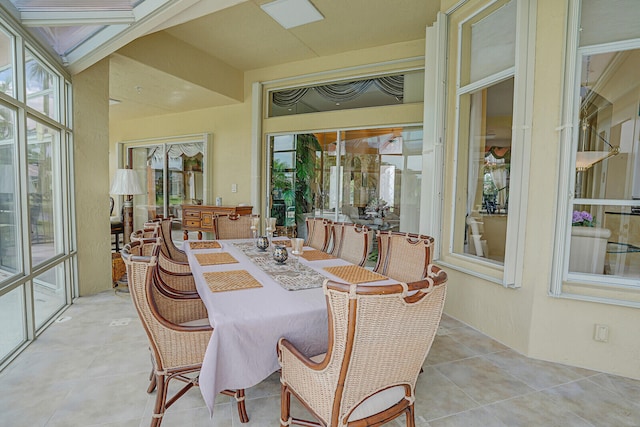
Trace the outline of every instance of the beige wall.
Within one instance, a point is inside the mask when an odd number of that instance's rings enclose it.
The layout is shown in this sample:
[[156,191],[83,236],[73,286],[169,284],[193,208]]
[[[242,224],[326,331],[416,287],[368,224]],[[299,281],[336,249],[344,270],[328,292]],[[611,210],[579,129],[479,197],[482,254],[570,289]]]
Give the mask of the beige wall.
[[[318,72],[328,72],[322,79],[353,75],[424,66],[424,39],[411,42],[402,43],[359,51],[351,54],[343,54],[251,71],[245,74],[244,85],[245,100],[243,104],[211,108],[148,118],[110,123],[110,172],[114,171],[117,165],[116,146],[118,142],[149,138],[206,132],[212,132],[212,148],[209,161],[213,171],[208,178],[208,202],[213,203],[216,197],[221,196],[225,205],[251,202],[251,141],[252,83],[257,82],[265,83],[265,88],[276,87],[270,81]],[[288,131],[319,130],[352,127],[376,126],[400,123],[422,123],[422,103],[416,103],[384,108],[371,108],[345,112],[330,112],[304,116],[281,117],[265,120],[263,124],[263,134]],[[397,60],[401,63],[372,67],[367,64]],[[312,79],[303,77],[288,81],[286,85],[299,84]],[[362,69],[347,71],[334,70],[367,65]],[[238,193],[231,193],[231,184],[238,184]],[[407,62],[406,58],[416,58]]]
[[109,164],[102,160],[108,157],[109,143],[108,119],[109,113],[109,65],[108,60],[103,60],[79,74],[73,76],[74,148],[75,178],[75,192],[78,260],[78,279],[80,295],[89,295],[112,288],[111,277],[109,206]]

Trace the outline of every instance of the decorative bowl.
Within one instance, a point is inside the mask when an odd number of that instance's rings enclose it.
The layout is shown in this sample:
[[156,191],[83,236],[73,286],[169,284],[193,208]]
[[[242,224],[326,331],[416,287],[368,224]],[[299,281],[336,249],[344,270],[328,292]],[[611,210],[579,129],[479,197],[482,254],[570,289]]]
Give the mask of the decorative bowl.
[[256,245],[259,250],[264,251],[268,248],[269,244],[269,240],[267,236],[259,236],[256,240]]
[[275,261],[281,264],[285,262],[288,258],[288,253],[286,247],[282,246],[275,246],[274,248],[273,257]]

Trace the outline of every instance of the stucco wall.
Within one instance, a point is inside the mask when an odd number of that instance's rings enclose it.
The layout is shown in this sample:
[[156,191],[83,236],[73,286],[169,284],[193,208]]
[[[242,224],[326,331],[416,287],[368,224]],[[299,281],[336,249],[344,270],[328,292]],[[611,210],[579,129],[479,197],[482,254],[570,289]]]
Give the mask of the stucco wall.
[[109,148],[108,128],[109,114],[108,100],[109,76],[109,60],[104,60],[73,77],[74,146],[75,178],[75,192],[78,256],[79,295],[88,295],[112,288],[111,275],[109,204],[109,165],[107,161]]

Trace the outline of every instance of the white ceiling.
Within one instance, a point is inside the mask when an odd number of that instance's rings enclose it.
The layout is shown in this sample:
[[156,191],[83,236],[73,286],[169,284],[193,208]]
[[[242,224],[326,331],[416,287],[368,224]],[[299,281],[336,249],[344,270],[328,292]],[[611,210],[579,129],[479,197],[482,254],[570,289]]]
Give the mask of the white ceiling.
[[[145,52],[145,59],[139,60],[130,53],[122,56],[118,50],[129,44],[134,47],[141,37],[169,36],[210,57],[206,61],[221,61],[229,67],[240,72],[399,42],[423,39],[426,26],[434,23],[441,0],[310,0],[323,16],[323,20],[288,29],[283,28],[260,8],[267,0],[91,0],[91,5],[109,5],[121,7],[123,3],[130,3],[136,15],[136,23],[132,25],[105,25],[98,38],[90,38],[64,56],[72,73],[79,72],[107,56],[111,56],[110,97],[122,102],[111,106],[111,118],[115,120],[197,109],[237,102],[214,87],[207,87],[153,66],[164,61],[165,51]],[[65,37],[82,32],[81,28],[57,27],[54,23],[34,31],[48,33],[50,37],[45,42],[60,49],[73,45]],[[55,3],[88,6],[87,0],[12,0],[18,7],[20,2],[43,7]]]

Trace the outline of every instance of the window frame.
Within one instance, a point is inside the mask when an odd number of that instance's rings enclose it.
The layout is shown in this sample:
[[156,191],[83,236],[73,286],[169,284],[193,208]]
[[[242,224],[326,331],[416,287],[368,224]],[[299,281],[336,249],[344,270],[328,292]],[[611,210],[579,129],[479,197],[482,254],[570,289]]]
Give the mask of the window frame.
[[[576,156],[580,125],[579,113],[580,109],[580,100],[581,58],[586,54],[596,54],[610,52],[619,52],[632,49],[640,49],[640,38],[582,46],[579,43],[582,0],[569,0],[569,9],[567,22],[565,68],[563,86],[562,124],[559,128],[560,160],[556,223],[551,285],[549,291],[550,296],[636,307],[640,307],[640,295],[634,298],[621,296],[620,290],[640,290],[640,280],[628,277],[569,272],[569,263],[571,236],[571,213],[575,204],[582,204],[598,206],[629,206],[640,205],[640,201],[617,199],[602,199],[576,198],[574,193],[576,182],[575,172]],[[588,291],[582,286],[591,287],[594,291]]]
[[[71,303],[74,296],[78,295],[77,269],[75,201],[73,189],[74,178],[73,137],[70,125],[72,115],[71,92],[71,77],[39,43],[11,17],[2,15],[0,19],[0,27],[12,37],[13,82],[14,90],[13,95],[0,93],[2,104],[16,112],[15,157],[16,173],[16,226],[21,237],[17,242],[20,259],[20,271],[0,281],[0,299],[16,290],[21,294],[21,313],[22,324],[17,326],[23,332],[21,341],[7,353],[0,354],[0,370],[4,367],[34,340]],[[55,158],[51,165],[57,190],[55,204],[56,214],[54,226],[59,237],[55,244],[55,253],[37,265],[33,262],[29,229],[27,131],[27,122],[29,118],[53,129],[58,136]],[[49,117],[28,105],[27,100],[25,59],[28,54],[37,59],[54,77],[55,87],[50,88],[57,94],[53,107],[58,114],[54,117]],[[37,324],[35,320],[35,296],[36,282],[49,271],[65,275],[60,284],[61,289],[59,304],[41,316]]]
[[[456,82],[448,82],[449,87],[455,83],[455,117],[446,119],[447,123],[453,126],[453,141],[448,150],[454,150],[453,165],[444,171],[452,178],[451,188],[453,196],[445,196],[443,221],[448,222],[449,231],[446,246],[442,244],[439,262],[449,268],[510,288],[519,288],[522,284],[522,268],[524,264],[524,239],[520,238],[525,231],[528,194],[528,185],[529,165],[527,161],[531,148],[531,128],[533,104],[533,77],[535,34],[536,4],[535,0],[516,0],[516,18],[515,63],[513,67],[460,87],[461,68],[464,63],[463,34],[463,26],[484,13],[501,0],[492,0],[479,5],[475,5],[473,10],[466,10],[465,5],[455,7],[446,14],[447,33],[456,30],[458,38],[455,55]],[[459,179],[458,175],[460,142],[460,111],[461,97],[479,89],[506,79],[514,76],[514,86],[511,165],[513,166],[510,177],[509,208],[505,247],[505,258],[502,265],[473,256],[454,252],[456,226],[455,221],[455,207],[449,208],[457,198],[455,193]],[[451,29],[454,14],[461,14],[457,28]],[[441,40],[443,49],[449,49],[449,40]]]

